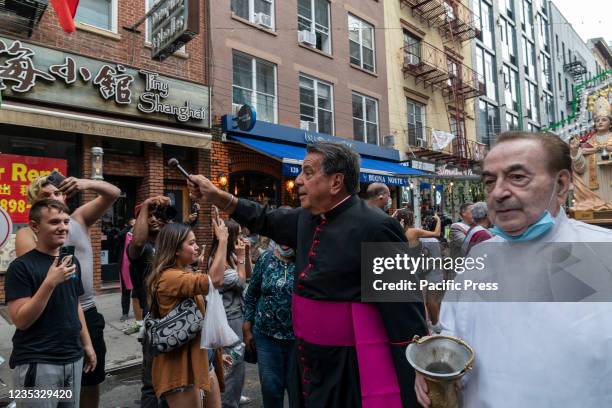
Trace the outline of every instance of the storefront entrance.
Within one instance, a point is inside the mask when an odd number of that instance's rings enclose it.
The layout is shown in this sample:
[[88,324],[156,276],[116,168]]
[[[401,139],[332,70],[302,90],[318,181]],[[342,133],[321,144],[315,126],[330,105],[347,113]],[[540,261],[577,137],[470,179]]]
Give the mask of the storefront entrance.
[[238,197],[245,198],[265,205],[266,204],[274,208],[280,206],[280,180],[267,174],[251,172],[239,172],[230,175],[229,186],[229,191]]
[[117,238],[125,228],[129,219],[134,217],[135,200],[139,178],[130,177],[105,176],[105,180],[121,189],[121,195],[110,209],[103,216],[101,222],[102,235],[101,246],[101,256],[102,278],[103,283],[119,281],[120,242]]

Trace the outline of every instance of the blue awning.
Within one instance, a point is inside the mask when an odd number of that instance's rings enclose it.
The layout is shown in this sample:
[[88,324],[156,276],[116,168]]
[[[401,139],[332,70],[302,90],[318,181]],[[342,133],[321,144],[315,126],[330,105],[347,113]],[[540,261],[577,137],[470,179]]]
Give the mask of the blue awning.
[[[283,165],[283,175],[296,177],[301,169],[301,164],[306,154],[306,147],[270,142],[257,139],[235,136],[231,136],[231,139],[271,157],[282,161]],[[361,157],[361,169],[360,180],[364,183],[370,183],[379,182],[391,185],[408,185],[407,176],[426,175],[426,173],[398,163]]]

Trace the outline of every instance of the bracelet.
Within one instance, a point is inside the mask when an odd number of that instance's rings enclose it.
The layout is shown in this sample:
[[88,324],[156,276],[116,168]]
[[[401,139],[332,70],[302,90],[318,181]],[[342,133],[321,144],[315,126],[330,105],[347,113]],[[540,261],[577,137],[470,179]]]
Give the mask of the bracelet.
[[234,200],[235,197],[231,194],[230,195],[230,199],[229,201],[225,207],[221,209],[221,211],[225,211],[233,204]]

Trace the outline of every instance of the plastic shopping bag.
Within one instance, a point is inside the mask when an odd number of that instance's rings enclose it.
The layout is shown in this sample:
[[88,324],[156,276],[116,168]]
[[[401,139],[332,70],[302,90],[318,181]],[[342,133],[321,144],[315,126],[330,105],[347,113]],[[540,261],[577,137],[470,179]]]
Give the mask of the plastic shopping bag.
[[201,348],[213,349],[230,346],[239,342],[239,338],[229,325],[224,307],[222,298],[218,290],[214,286],[209,276],[209,291],[206,297],[207,305],[201,331]]

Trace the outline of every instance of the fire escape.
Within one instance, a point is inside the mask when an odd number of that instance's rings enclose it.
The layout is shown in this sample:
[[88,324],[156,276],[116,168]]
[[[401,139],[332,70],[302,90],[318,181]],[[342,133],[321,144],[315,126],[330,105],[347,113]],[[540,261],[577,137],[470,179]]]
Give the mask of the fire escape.
[[28,37],[31,37],[35,26],[39,23],[48,5],[49,0],[0,0],[0,33],[15,34],[27,31]]
[[580,81],[584,81],[587,70],[584,62],[580,60],[576,59],[575,60],[564,65],[564,71],[573,77],[574,82]]
[[[450,127],[455,135],[450,155],[444,152],[420,148],[414,153],[422,157],[433,160],[446,159],[444,160],[465,168],[481,156],[478,146],[468,146],[465,125],[465,100],[476,97],[484,93],[484,84],[476,72],[456,59],[451,57],[449,52],[441,50],[421,40],[418,44],[407,44],[404,48],[404,61],[403,68],[404,76],[410,75],[414,77],[417,84],[440,89],[447,100]],[[473,12],[458,0],[400,0],[401,6],[410,8],[414,17],[419,17],[422,23],[427,23],[429,27],[435,27],[446,42],[452,47],[460,48],[462,43],[479,35],[479,21]]]

